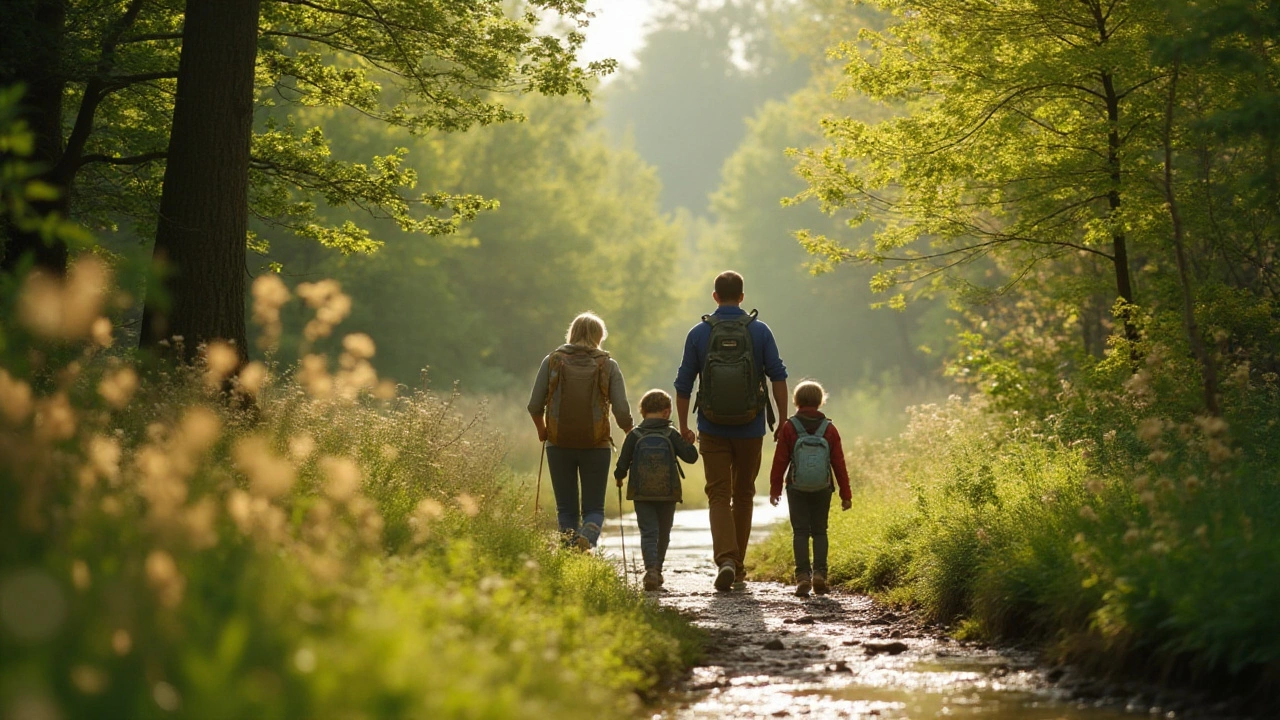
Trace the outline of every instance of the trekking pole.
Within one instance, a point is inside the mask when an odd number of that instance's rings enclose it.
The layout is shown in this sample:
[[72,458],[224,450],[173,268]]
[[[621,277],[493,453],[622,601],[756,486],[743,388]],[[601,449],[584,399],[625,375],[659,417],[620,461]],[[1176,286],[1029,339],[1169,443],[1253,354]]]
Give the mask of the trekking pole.
[[628,571],[625,546],[625,524],[623,521],[623,499],[621,485],[617,489],[619,509],[619,527],[621,544],[622,560],[622,565],[624,572],[624,580],[629,586],[629,580],[630,576]]
[[533,513],[535,519],[540,511],[540,496],[541,480],[546,447],[546,443],[544,441],[541,445],[540,459],[536,485],[535,504]]

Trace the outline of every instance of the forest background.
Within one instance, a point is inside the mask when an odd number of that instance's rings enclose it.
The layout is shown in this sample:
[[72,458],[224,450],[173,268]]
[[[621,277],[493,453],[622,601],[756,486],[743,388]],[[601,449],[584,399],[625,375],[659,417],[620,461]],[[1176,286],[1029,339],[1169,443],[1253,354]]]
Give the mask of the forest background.
[[[359,668],[339,661],[352,646],[394,665],[361,636],[369,619],[403,610],[400,592],[449,607],[456,589],[495,600],[476,612],[500,616],[504,602],[536,615],[548,651],[572,655],[574,630],[592,612],[618,619],[609,662],[646,668],[613,688],[644,694],[691,657],[696,642],[681,621],[639,606],[608,568],[547,550],[536,522],[515,524],[538,455],[524,408],[532,373],[578,311],[603,315],[633,396],[671,383],[685,330],[710,308],[710,278],[729,266],[747,276],[747,302],[773,327],[792,376],[822,379],[858,470],[856,510],[834,520],[833,580],[907,605],[965,635],[1041,640],[1057,657],[1264,694],[1280,664],[1275,558],[1280,556],[1277,216],[1280,3],[1131,0],[664,2],[632,67],[575,64],[581,2],[538,0],[522,18],[501,2],[472,3],[445,32],[433,32],[452,3],[388,2],[373,16],[358,2],[265,1],[245,78],[255,87],[248,178],[247,252],[234,257],[256,281],[211,315],[241,315],[236,346],[204,351],[194,370],[172,373],[141,355],[143,403],[115,406],[140,389],[128,347],[159,344],[151,318],[184,288],[150,271],[151,239],[165,236],[166,153],[183,13],[176,2],[69,3],[57,44],[32,34],[4,44],[3,68],[75,70],[53,99],[29,93],[22,102],[57,109],[56,124],[13,124],[16,92],[5,93],[6,302],[19,323],[5,326],[6,484],[6,585],[75,601],[67,615],[102,632],[4,637],[7,677],[54,677],[33,690],[91,708],[106,687],[125,689],[113,702],[166,709],[177,695],[304,711]],[[463,657],[479,648],[491,679],[539,666],[543,650],[477,621],[467,642],[421,630]],[[73,264],[67,282],[27,277],[13,237],[51,237],[101,260]],[[327,600],[331,621],[290,624],[259,578],[277,561],[298,574],[298,594]],[[107,357],[77,353],[91,326],[43,309],[85,299],[75,288],[109,266],[122,291],[87,317]],[[522,695],[434,697],[421,688],[375,686],[352,707],[421,700],[529,712]],[[108,606],[137,621],[153,605],[190,622],[151,627],[146,662],[134,663]],[[252,412],[212,400],[236,367],[275,384]],[[588,669],[573,676],[520,675],[539,712],[575,695]],[[144,527],[103,550],[92,533],[49,533],[48,527]],[[752,572],[787,579],[786,544],[775,539]],[[43,138],[55,136],[62,161],[26,186]],[[602,591],[567,610],[552,600],[576,582]],[[242,327],[249,304],[270,342],[251,345]],[[329,595],[337,555],[361,571]],[[662,651],[648,655],[637,639],[647,627],[664,633]],[[285,466],[297,470],[297,488],[258,482]],[[402,573],[403,554],[432,558],[418,579]],[[402,36],[431,62],[406,62]],[[266,641],[246,650],[245,627],[259,628]],[[238,554],[205,543],[211,526]],[[259,555],[246,538],[289,549]],[[346,531],[317,533],[336,514]],[[45,269],[67,263],[35,253]],[[478,547],[475,568],[457,559]]]
[[[714,273],[733,267],[748,277],[749,304],[773,327],[794,377],[820,377],[836,397],[850,398],[833,404],[853,432],[885,437],[901,426],[907,404],[946,395],[939,369],[948,342],[945,304],[927,301],[901,312],[877,312],[864,270],[813,278],[806,267],[811,258],[792,236],[797,228],[840,229],[814,206],[784,209],[780,201],[804,188],[784,150],[814,143],[821,131],[812,120],[825,109],[833,65],[823,59],[824,43],[800,6],[736,3],[663,5],[634,64],[610,76],[591,103],[526,95],[510,105],[528,119],[453,133],[415,134],[337,107],[264,106],[257,114],[258,143],[279,139],[283,126],[300,138],[323,132],[324,162],[367,163],[369,158],[403,153],[395,172],[413,174],[426,191],[496,200],[498,205],[446,235],[426,236],[419,227],[405,228],[366,197],[342,198],[337,208],[320,201],[307,221],[274,219],[275,205],[306,202],[302,197],[279,198],[275,189],[258,191],[247,270],[253,275],[278,271],[288,284],[334,278],[354,300],[348,330],[368,333],[377,344],[380,372],[411,387],[421,387],[424,370],[431,386],[444,390],[457,383],[470,404],[490,397],[489,413],[513,439],[513,462],[526,469],[537,451],[522,410],[534,370],[578,311],[600,312],[611,328],[610,350],[623,366],[633,396],[650,387],[670,388],[686,330],[713,308],[708,289]],[[87,206],[77,217],[91,221],[103,247],[141,268],[148,255],[156,179],[144,166],[123,172],[134,212]],[[274,357],[286,366],[298,361],[302,322],[292,322]],[[306,223],[347,230],[323,237],[295,230]],[[315,163],[303,140],[292,155]]]

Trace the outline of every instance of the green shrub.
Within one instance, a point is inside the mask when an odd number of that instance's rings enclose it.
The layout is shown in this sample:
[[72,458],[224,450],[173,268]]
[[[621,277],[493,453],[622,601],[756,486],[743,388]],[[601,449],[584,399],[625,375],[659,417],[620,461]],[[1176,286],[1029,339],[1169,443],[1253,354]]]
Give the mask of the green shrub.
[[[1053,654],[1112,668],[1142,663],[1154,668],[1188,666],[1198,672],[1237,676],[1280,665],[1280,578],[1274,571],[1280,552],[1280,489],[1269,447],[1243,446],[1228,421],[1203,417],[1172,421],[1151,416],[1125,431],[1100,432],[1098,441],[1048,432],[1062,425],[1022,422],[985,410],[981,402],[952,400],[947,406],[916,408],[909,429],[894,442],[853,445],[854,509],[832,516],[830,577],[837,584],[915,607],[925,619],[960,626],[964,632],[988,638],[1044,640]],[[757,569],[770,577],[789,579],[792,565],[789,528],[783,526],[762,546]],[[1253,412],[1274,417],[1280,394],[1273,377],[1252,385]]]
[[[481,419],[461,416],[453,399],[422,392],[398,396],[371,371],[372,342],[353,336],[334,371],[316,355],[283,376],[253,362],[233,378],[235,350],[208,346],[198,367],[143,366],[109,348],[109,270],[98,260],[82,257],[65,281],[33,275],[9,302],[19,323],[5,328],[0,353],[0,671],[0,715],[157,718],[177,712],[194,717],[313,718],[459,718],[589,717],[630,712],[694,658],[700,636],[683,618],[644,600],[604,559],[568,554],[531,514],[528,498],[502,464],[503,449]],[[46,302],[65,309],[52,317],[40,314]],[[23,298],[43,292],[39,306]]]

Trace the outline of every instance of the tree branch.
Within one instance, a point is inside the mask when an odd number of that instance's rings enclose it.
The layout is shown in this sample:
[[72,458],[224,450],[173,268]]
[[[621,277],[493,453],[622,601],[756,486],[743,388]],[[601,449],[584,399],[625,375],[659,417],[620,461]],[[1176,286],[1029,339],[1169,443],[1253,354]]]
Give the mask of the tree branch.
[[121,166],[139,165],[166,159],[168,151],[154,151],[132,156],[116,157],[103,154],[97,154],[83,155],[79,160],[78,168],[93,163]]

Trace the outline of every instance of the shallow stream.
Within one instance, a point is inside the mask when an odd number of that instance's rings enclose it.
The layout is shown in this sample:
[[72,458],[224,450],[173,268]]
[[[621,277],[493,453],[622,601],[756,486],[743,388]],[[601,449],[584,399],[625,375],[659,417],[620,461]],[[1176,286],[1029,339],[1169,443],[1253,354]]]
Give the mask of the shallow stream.
[[[770,718],[981,718],[993,720],[1108,720],[1139,717],[1190,718],[1172,704],[1163,708],[1157,699],[1137,695],[1127,698],[1114,688],[1089,690],[1089,683],[1076,682],[1061,670],[1040,667],[1033,654],[967,645],[924,629],[864,596],[842,593],[798,598],[790,585],[751,581],[728,593],[713,589],[713,566],[707,510],[678,510],[667,559],[665,589],[649,594],[658,602],[681,610],[712,635],[706,656],[677,691],[670,707],[653,717],[675,720]],[[642,565],[634,516],[628,514],[621,524],[611,519],[602,542],[603,553],[620,561],[625,540],[629,578],[638,583]],[[763,502],[756,505],[754,542],[763,539],[773,525],[786,519],[785,503],[776,509]]]

